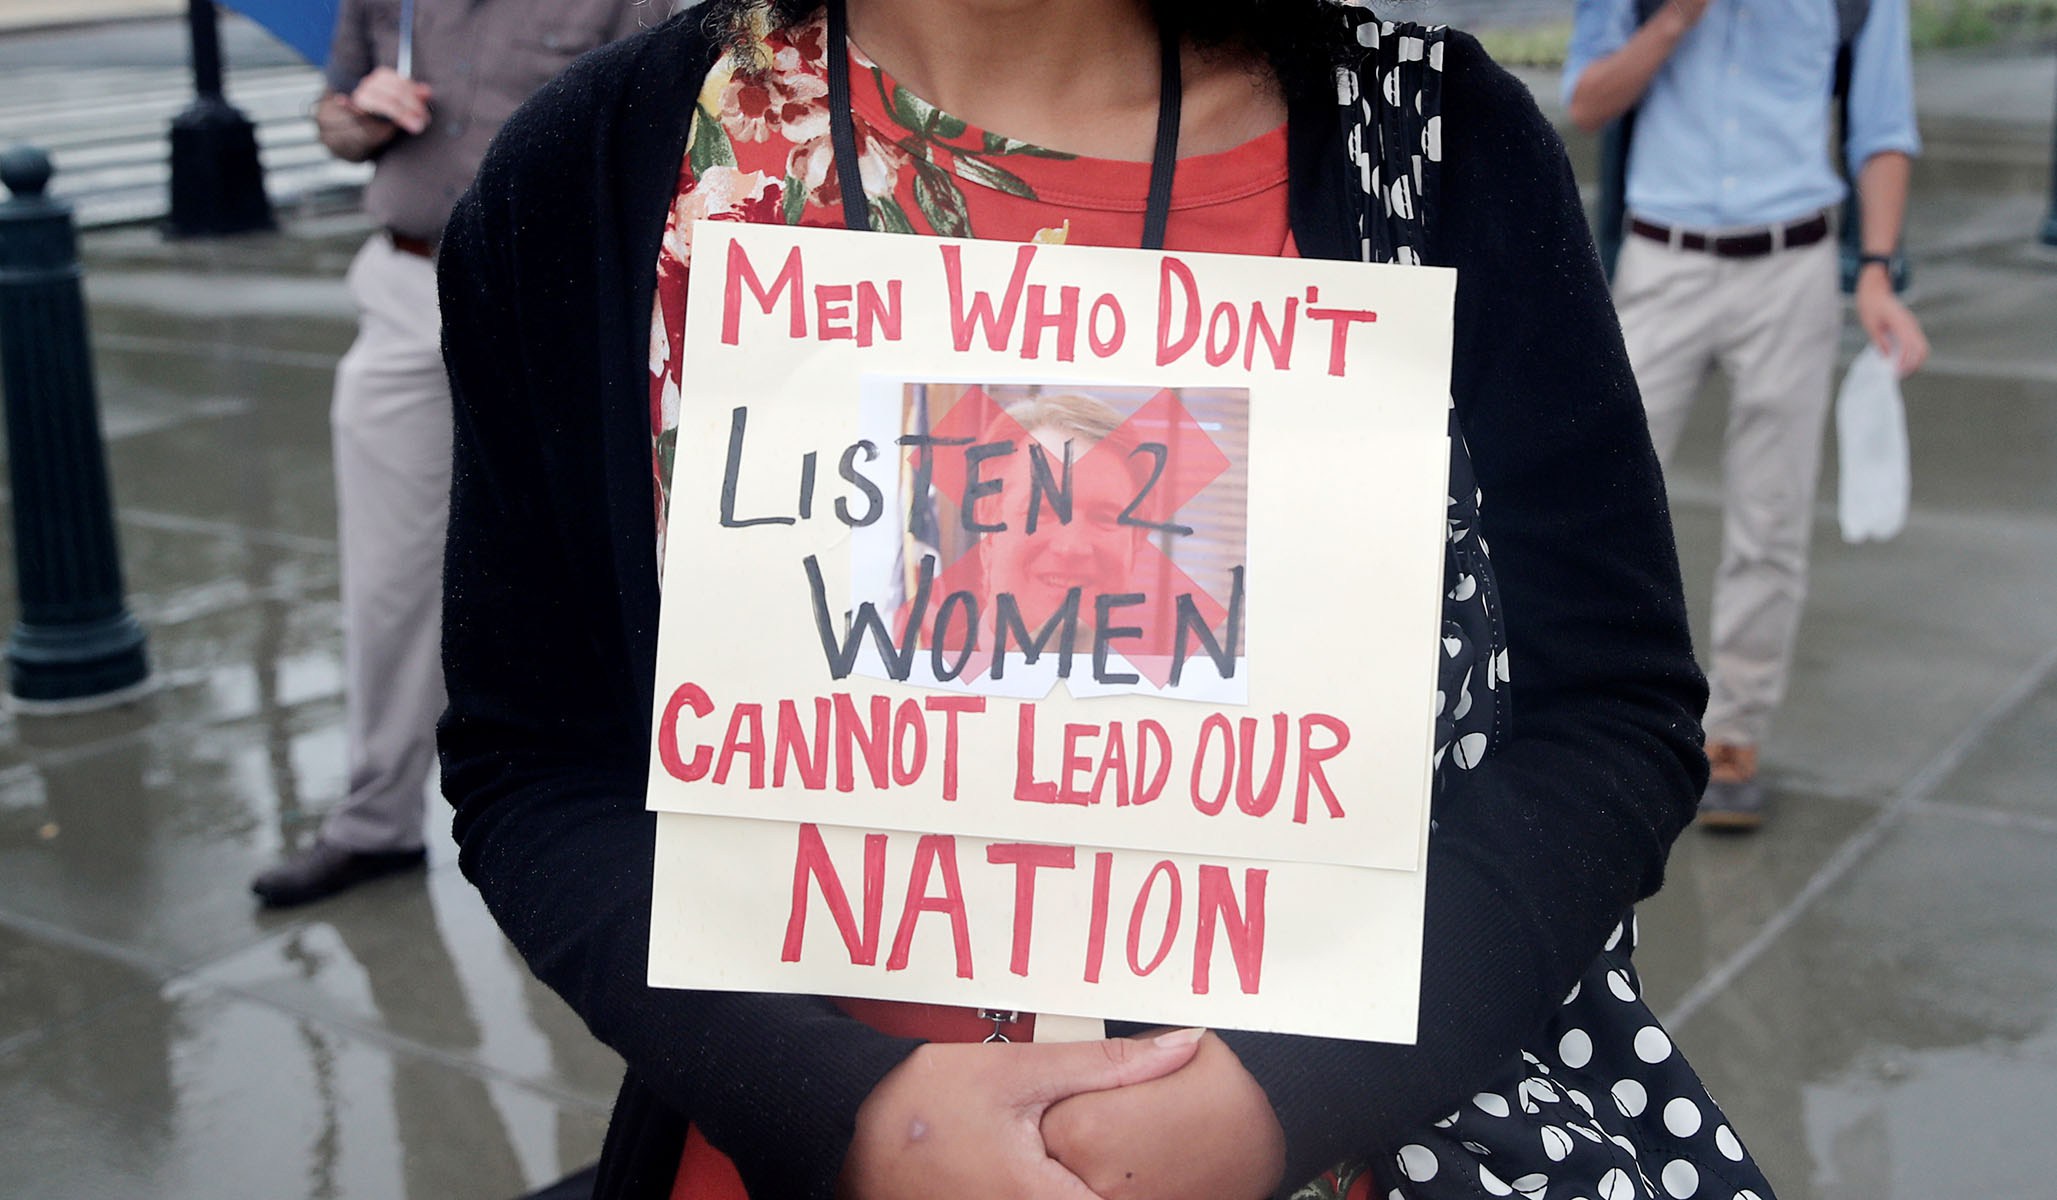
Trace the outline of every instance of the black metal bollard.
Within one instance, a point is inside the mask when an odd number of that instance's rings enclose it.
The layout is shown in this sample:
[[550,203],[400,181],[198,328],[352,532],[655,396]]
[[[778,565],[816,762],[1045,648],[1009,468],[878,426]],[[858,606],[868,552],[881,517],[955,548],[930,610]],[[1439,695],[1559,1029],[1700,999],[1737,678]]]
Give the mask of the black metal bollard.
[[0,180],[13,195],[0,204],[0,394],[4,399],[20,613],[5,650],[9,692],[30,707],[119,700],[148,676],[144,632],[126,606],[93,378],[71,207],[44,195],[52,170],[46,154],[24,146],[0,153]]
[[253,124],[225,99],[222,88],[222,64],[214,0],[189,0],[188,18],[196,96],[193,103],[173,118],[170,132],[171,162],[170,211],[166,229],[174,237],[223,235],[273,228],[274,220],[264,181]]

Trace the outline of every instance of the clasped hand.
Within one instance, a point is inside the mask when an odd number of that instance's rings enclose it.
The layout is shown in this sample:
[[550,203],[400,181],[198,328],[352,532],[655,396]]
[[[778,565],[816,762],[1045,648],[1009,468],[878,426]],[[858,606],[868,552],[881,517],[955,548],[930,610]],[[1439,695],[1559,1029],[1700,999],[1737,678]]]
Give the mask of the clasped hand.
[[1284,1137],[1263,1091],[1226,1044],[1209,1032],[1180,1030],[1085,1043],[925,1044],[880,1082],[862,1106],[838,1188],[849,1200],[882,1200],[964,1193],[1042,1200],[1256,1199],[1272,1192],[1283,1173]]

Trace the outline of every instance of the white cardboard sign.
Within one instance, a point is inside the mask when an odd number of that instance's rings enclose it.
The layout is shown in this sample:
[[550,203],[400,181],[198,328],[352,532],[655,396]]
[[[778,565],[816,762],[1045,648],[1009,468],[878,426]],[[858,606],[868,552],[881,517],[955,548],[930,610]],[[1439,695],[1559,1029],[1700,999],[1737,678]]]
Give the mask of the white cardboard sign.
[[660,815],[650,978],[661,986],[815,992],[1393,1040],[1412,1038],[1440,610],[1452,273],[1332,262],[864,235],[705,221],[696,227],[659,642],[649,803]]

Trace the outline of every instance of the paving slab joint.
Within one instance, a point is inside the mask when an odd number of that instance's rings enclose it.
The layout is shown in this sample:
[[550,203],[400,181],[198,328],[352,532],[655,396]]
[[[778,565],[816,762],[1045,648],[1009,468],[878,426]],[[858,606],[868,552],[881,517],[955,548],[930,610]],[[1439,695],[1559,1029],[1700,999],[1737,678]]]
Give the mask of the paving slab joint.
[[2057,673],[2057,644],[2052,644],[2012,685],[1909,778],[1884,809],[1843,842],[1788,903],[1768,919],[1749,940],[1703,976],[1661,1019],[1676,1030],[1709,1004],[1794,925],[1834,885],[1865,859],[1911,813],[1916,811],[1994,729],[2024,705]]

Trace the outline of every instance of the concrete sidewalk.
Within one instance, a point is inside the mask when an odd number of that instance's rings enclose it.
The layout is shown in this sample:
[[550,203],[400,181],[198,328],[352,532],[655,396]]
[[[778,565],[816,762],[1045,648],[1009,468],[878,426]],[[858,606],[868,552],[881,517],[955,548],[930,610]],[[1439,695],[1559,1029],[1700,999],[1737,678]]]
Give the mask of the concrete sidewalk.
[[[276,236],[172,245],[139,228],[90,236],[88,284],[105,421],[134,608],[150,629],[159,688],[139,705],[63,719],[0,715],[0,1129],[0,1190],[12,1197],[510,1197],[593,1158],[620,1065],[520,966],[456,870],[440,816],[427,878],[386,881],[301,913],[260,914],[244,890],[251,873],[310,834],[344,781],[328,386],[353,324],[341,272],[367,228],[356,215],[300,221]],[[2053,68],[2027,57],[1924,59],[1921,97],[1932,150],[1916,174],[1911,242],[1920,261],[1914,295],[1938,350],[1934,367],[1906,386],[1916,479],[1909,529],[1889,545],[1843,546],[1826,502],[1817,518],[1817,568],[1788,713],[1766,754],[1778,811],[1762,836],[1682,838],[1665,892],[1644,909],[1642,966],[1654,1002],[1788,1200],[1930,1200],[1933,1196],[2048,1197],[2057,1175],[2047,1104],[2057,1079],[2057,409],[2057,256],[2029,244],[2046,208]],[[1671,481],[1689,591],[1702,604],[1717,551],[1720,406],[1708,397]]]
[[186,0],[7,0],[0,7],[0,33],[21,30],[52,29],[183,14],[187,8]]
[[[57,169],[52,192],[73,204],[82,228],[162,220],[169,201],[169,131],[175,116],[195,101],[186,23],[175,14],[149,11],[161,4],[97,2],[45,9],[71,22],[58,28],[35,22],[11,30],[0,24],[0,146],[24,141],[50,152]],[[371,168],[336,160],[318,141],[309,110],[323,87],[320,72],[247,18],[225,12],[220,23],[227,100],[253,122],[272,203],[288,216],[303,210],[353,206]],[[6,0],[0,10],[22,21],[24,13]]]

